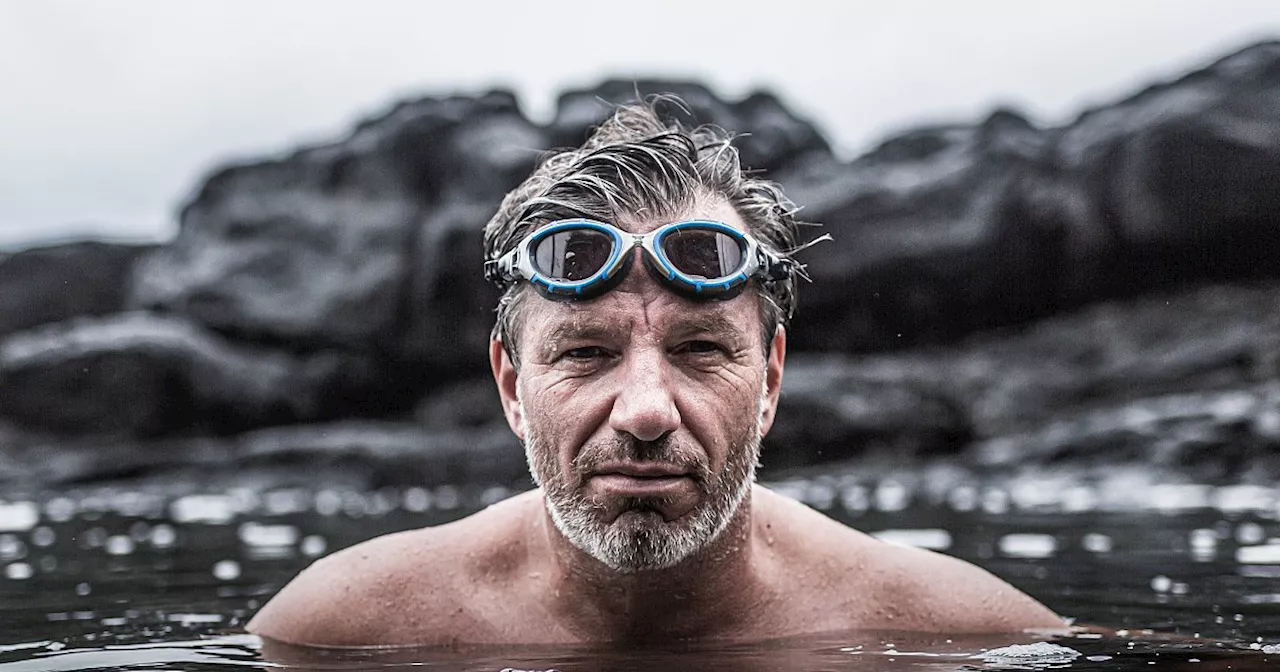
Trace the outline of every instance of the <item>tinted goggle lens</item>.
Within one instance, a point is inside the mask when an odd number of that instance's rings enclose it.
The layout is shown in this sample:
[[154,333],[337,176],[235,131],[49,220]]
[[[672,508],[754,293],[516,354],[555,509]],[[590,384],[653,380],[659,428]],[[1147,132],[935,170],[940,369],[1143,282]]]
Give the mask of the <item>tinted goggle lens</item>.
[[694,279],[715,279],[727,277],[737,272],[742,267],[746,250],[745,242],[719,230],[707,228],[688,227],[673,231],[662,238],[661,251],[671,265],[679,272]]
[[[597,229],[583,228],[559,231],[545,236],[535,242],[531,257],[532,266],[540,274],[557,282],[575,282],[585,280],[600,272],[613,257],[614,237]],[[660,241],[661,253],[678,272],[693,279],[714,279],[727,277],[739,271],[744,264],[746,249],[745,241],[721,231],[709,228],[687,227],[667,233]]]
[[615,242],[613,237],[599,230],[585,228],[565,230],[550,234],[537,241],[532,252],[532,265],[537,272],[559,282],[574,282],[587,279],[600,271],[610,260]]

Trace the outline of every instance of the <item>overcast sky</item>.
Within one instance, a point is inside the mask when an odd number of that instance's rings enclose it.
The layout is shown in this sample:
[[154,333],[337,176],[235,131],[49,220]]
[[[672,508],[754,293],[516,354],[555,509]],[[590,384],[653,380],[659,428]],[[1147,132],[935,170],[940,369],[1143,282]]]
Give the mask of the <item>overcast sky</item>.
[[757,87],[771,88],[796,110],[816,120],[845,155],[857,154],[892,131],[924,122],[971,121],[1000,104],[1018,107],[1041,123],[1062,123],[1086,107],[1111,100],[1156,80],[1171,78],[1251,42],[1280,37],[1280,2],[1273,0],[910,1],[758,0],[613,2],[588,0],[526,2],[473,0],[451,2],[288,0],[0,0],[0,247],[80,235],[154,239],[172,234],[175,209],[215,164],[285,151],[299,143],[341,137],[353,123],[407,97],[512,87],[534,119],[545,119],[559,89],[592,85],[603,77],[694,76],[726,95],[736,98]]

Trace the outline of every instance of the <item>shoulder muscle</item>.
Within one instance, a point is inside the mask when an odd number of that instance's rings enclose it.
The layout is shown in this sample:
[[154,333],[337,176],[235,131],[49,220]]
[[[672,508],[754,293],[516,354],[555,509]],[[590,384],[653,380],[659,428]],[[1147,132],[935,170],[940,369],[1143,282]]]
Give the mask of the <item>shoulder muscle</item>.
[[[362,646],[392,643],[384,640],[398,628],[389,627],[388,615],[394,614],[419,619],[422,614],[405,614],[403,607],[407,597],[412,595],[428,604],[442,604],[439,583],[430,581],[426,573],[407,571],[406,565],[413,565],[413,557],[431,548],[430,531],[422,530],[378,538],[343,550],[315,562],[281,590],[246,626],[254,634],[289,643],[318,646]],[[399,626],[426,625],[400,622]]]

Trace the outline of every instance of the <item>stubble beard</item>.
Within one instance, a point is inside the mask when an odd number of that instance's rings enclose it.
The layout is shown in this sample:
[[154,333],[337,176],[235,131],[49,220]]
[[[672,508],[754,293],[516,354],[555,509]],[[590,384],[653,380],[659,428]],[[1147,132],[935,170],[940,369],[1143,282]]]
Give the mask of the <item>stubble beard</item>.
[[[574,461],[573,473],[565,474],[556,462],[553,448],[542,443],[542,434],[529,422],[525,427],[526,455],[534,482],[543,489],[547,509],[555,527],[575,546],[615,571],[630,573],[668,568],[677,565],[711,543],[729,526],[755,481],[761,442],[759,419],[731,446],[725,466],[717,474],[709,471],[702,451],[691,451],[670,440],[644,444],[626,436],[606,445],[586,445]],[[667,522],[657,510],[661,502],[642,498],[626,498],[621,514],[608,521],[605,507],[585,496],[586,475],[593,464],[614,460],[656,460],[689,467],[698,488],[701,499],[688,514]]]

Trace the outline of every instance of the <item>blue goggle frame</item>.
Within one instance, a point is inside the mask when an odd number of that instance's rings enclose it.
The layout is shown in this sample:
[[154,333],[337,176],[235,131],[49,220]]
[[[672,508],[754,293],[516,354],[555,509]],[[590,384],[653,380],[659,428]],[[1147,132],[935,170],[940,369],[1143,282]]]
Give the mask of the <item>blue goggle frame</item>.
[[[727,299],[737,295],[752,277],[768,283],[791,277],[797,263],[769,251],[747,234],[722,222],[707,220],[689,220],[664,225],[646,234],[633,234],[607,223],[585,219],[558,220],[529,234],[514,248],[496,260],[485,262],[485,277],[504,288],[520,280],[527,280],[545,297],[562,300],[589,299],[604,293],[622,280],[633,257],[631,250],[639,246],[654,276],[680,294],[697,299]],[[537,246],[549,236],[571,230],[593,230],[607,235],[611,241],[611,252],[601,267],[582,279],[570,280],[550,277],[536,269],[532,260]],[[738,245],[741,258],[738,268],[717,277],[692,276],[679,270],[665,252],[664,241],[670,234],[689,230],[709,231],[727,236]]]

